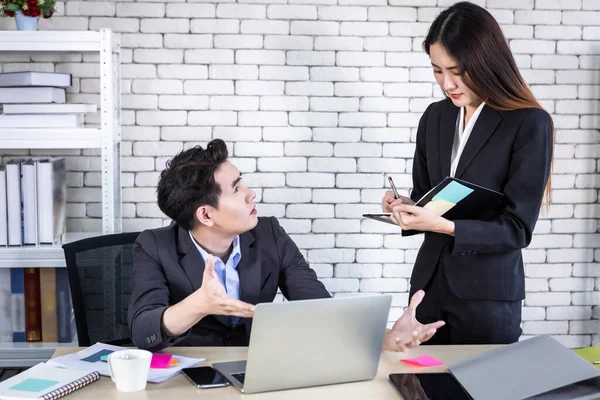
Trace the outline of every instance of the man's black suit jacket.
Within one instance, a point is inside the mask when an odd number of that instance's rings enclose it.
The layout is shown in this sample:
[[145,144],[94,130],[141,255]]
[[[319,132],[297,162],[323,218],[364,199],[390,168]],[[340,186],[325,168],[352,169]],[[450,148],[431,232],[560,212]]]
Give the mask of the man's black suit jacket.
[[[226,317],[218,316],[206,316],[181,337],[167,337],[161,325],[162,315],[168,306],[176,304],[201,287],[204,268],[204,260],[186,230],[174,223],[167,227],[143,231],[137,239],[134,249],[134,267],[132,281],[132,295],[128,311],[129,326],[134,344],[140,348],[155,351],[172,345],[193,346],[248,345],[252,320],[246,319],[235,329],[231,328]],[[305,260],[296,245],[279,224],[276,218],[259,218],[255,228],[240,235],[241,259],[237,267],[240,283],[240,299],[246,303],[255,304],[274,301],[278,288],[288,300],[299,300],[331,297],[329,293]]]
[[[489,300],[512,301],[524,299],[525,295],[523,262],[521,250],[529,245],[539,213],[546,183],[551,170],[553,144],[551,119],[545,111],[537,109],[523,109],[511,111],[498,111],[485,104],[476,122],[458,164],[455,177],[504,193],[504,202],[479,220],[455,220],[455,237],[443,234],[427,232],[416,259],[411,279],[411,292],[424,288],[431,279],[438,263],[442,263],[450,289],[459,298],[470,300]],[[448,98],[430,105],[420,119],[413,168],[413,183],[412,200],[416,201],[450,174],[452,146],[459,109]]]

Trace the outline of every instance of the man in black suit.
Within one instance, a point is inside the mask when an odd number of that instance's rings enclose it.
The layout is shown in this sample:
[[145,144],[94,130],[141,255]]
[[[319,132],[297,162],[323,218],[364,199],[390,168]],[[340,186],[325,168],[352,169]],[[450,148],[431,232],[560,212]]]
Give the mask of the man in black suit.
[[[254,304],[274,301],[278,288],[288,300],[328,298],[330,294],[307,263],[297,247],[274,217],[257,218],[254,201],[255,193],[244,185],[239,170],[227,160],[227,147],[221,139],[214,139],[205,150],[198,146],[175,155],[161,174],[157,190],[158,205],[163,212],[175,222],[171,226],[141,232],[134,249],[134,267],[132,283],[132,295],[128,312],[132,340],[140,348],[156,351],[175,344],[185,346],[246,346],[249,342]],[[419,324],[414,317],[416,308],[425,294],[421,291],[414,296],[406,312],[385,335],[384,349],[402,351],[429,339],[444,322],[439,321],[428,325]]]

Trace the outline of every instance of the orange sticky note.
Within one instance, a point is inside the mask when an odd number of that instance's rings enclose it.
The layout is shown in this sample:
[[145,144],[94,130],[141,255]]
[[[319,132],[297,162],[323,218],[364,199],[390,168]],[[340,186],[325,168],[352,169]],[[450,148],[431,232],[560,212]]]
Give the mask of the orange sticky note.
[[428,355],[424,355],[418,357],[407,359],[402,359],[401,361],[408,363],[417,365],[427,367],[442,365],[443,365],[443,363]]
[[168,366],[170,367],[175,366],[180,364],[180,362],[174,358],[173,357],[170,361]]

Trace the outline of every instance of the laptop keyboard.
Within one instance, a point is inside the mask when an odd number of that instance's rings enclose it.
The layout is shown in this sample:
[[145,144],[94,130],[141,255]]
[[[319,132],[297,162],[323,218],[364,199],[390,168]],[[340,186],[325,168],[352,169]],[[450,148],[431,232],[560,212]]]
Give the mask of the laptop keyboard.
[[244,384],[245,374],[246,373],[231,373],[232,377],[239,381],[240,383]]

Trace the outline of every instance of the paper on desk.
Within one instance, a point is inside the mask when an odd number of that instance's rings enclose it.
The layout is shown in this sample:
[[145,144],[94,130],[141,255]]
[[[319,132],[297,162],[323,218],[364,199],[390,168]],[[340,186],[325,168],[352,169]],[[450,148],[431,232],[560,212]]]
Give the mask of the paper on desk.
[[443,365],[443,363],[428,355],[423,355],[418,357],[406,359],[402,359],[401,361],[426,367],[436,366],[441,365]]
[[[108,351],[115,351],[124,350],[128,348],[98,343],[97,343],[89,347],[76,353],[71,354],[51,359],[47,362],[53,365],[69,369],[85,370],[90,371],[98,371],[101,375],[110,376],[108,364],[100,360],[101,356],[93,357],[99,353],[103,355]],[[205,358],[192,358],[180,356],[172,356],[180,363],[172,367],[159,369],[151,368],[149,372],[148,382],[157,383],[162,382],[178,374],[184,368],[192,367],[203,362]],[[84,361],[84,359],[91,360],[98,358],[96,362]]]
[[[150,368],[167,368],[178,365],[181,363],[175,359],[171,354],[166,354],[154,353],[152,357]],[[105,354],[100,357],[100,360],[103,361],[108,362],[108,358],[109,354]]]
[[[593,346],[591,347],[590,347],[575,349],[573,351],[583,358],[591,363],[595,361],[600,361],[600,346]],[[600,365],[598,364],[597,364],[593,366],[597,367],[596,368],[600,369]]]

